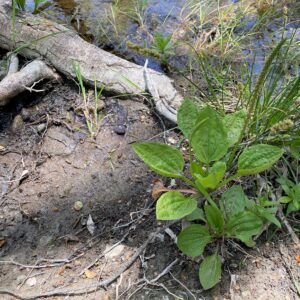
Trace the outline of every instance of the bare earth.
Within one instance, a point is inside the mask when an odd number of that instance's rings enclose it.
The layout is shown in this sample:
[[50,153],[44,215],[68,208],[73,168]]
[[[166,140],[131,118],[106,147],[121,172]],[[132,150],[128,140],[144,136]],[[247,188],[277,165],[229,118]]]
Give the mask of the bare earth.
[[[29,94],[22,95],[11,106],[0,111],[0,260],[6,262],[0,262],[0,287],[7,289],[25,298],[54,291],[69,291],[87,287],[112,276],[122,267],[157,228],[166,225],[155,220],[154,204],[151,195],[151,185],[155,177],[139,160],[131,149],[131,144],[138,140],[158,139],[157,135],[162,133],[161,122],[140,99],[130,100],[104,99],[103,113],[107,116],[95,141],[91,141],[85,133],[83,118],[75,111],[81,101],[77,87],[72,83],[66,81],[63,85],[49,86],[46,94],[35,97]],[[122,275],[105,289],[95,289],[92,293],[69,297],[73,299],[246,299],[298,299],[294,282],[300,282],[300,267],[295,258],[300,252],[291,243],[285,232],[276,233],[273,241],[265,242],[274,229],[269,229],[268,234],[260,238],[258,250],[242,248],[237,244],[226,244],[223,255],[225,259],[222,281],[216,288],[206,292],[202,290],[197,277],[199,261],[191,260],[181,254],[169,234],[162,230]],[[88,231],[87,220],[90,214],[95,226],[93,235]],[[125,117],[127,126],[123,135],[116,128]],[[164,137],[170,141],[180,141],[180,136],[173,132]],[[173,233],[180,232],[180,223],[170,226]],[[82,201],[83,208],[75,211],[74,206],[75,201]],[[15,299],[9,295],[1,295],[0,299]],[[67,299],[67,294],[49,299]],[[81,128],[78,132],[71,129]]]

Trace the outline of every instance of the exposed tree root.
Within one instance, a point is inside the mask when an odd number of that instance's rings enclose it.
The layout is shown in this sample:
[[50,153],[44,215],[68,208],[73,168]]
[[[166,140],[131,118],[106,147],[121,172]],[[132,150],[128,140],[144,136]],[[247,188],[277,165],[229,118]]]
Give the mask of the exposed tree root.
[[8,1],[0,0],[0,42],[1,48],[11,51],[12,49],[30,59],[42,57],[58,71],[68,76],[75,77],[74,65],[79,64],[83,80],[90,85],[96,84],[99,88],[104,85],[106,90],[118,94],[138,94],[146,92],[148,90],[152,95],[157,111],[170,121],[176,122],[176,113],[183,99],[173,85],[172,80],[165,75],[149,69],[147,71],[147,78],[150,78],[152,83],[156,90],[156,95],[153,94],[153,89],[149,87],[149,83],[145,77],[145,70],[143,67],[127,61],[86,42],[70,29],[37,15],[33,15],[24,13],[17,13],[14,26],[12,23],[11,16],[12,12]]
[[36,60],[26,65],[21,71],[14,73],[15,69],[11,70],[7,76],[0,82],[0,106],[6,105],[9,101],[11,99],[20,93],[26,90],[32,91],[36,91],[33,86],[38,82],[44,79],[49,79],[58,80],[59,76],[49,67],[42,61]]

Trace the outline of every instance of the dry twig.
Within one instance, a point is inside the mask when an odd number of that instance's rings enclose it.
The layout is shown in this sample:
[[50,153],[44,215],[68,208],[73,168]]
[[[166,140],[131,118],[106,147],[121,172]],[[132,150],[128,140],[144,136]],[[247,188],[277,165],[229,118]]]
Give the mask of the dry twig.
[[298,248],[300,248],[300,241],[298,237],[295,233],[291,226],[290,225],[283,212],[281,206],[279,206],[278,209],[278,215],[280,219],[283,223],[288,231],[293,241]]

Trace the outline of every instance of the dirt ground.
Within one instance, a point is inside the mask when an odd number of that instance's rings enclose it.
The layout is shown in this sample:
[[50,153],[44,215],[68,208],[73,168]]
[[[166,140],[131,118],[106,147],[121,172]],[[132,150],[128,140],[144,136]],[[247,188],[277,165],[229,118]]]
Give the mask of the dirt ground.
[[[63,84],[44,84],[45,92],[39,95],[25,94],[19,96],[11,105],[0,110],[0,292],[6,289],[26,299],[39,299],[38,295],[56,291],[67,292],[60,296],[52,296],[47,299],[235,299],[279,299],[298,299],[295,284],[300,282],[300,267],[295,258],[300,252],[290,242],[290,238],[283,232],[276,233],[276,239],[265,242],[272,233],[272,229],[258,241],[258,250],[251,250],[229,242],[224,248],[224,262],[222,282],[210,291],[202,291],[197,276],[199,260],[192,260],[180,254],[171,235],[180,231],[180,223],[171,226],[171,232],[162,230],[166,223],[159,223],[155,220],[154,205],[151,196],[151,185],[155,177],[139,160],[130,147],[132,143],[139,140],[160,139],[164,137],[162,123],[140,99],[120,100],[113,98],[103,98],[104,121],[96,140],[91,141],[85,131],[83,118],[76,111],[82,100],[79,95],[77,86],[72,82],[66,80]],[[137,257],[133,264],[115,281],[105,288],[96,289],[91,293],[84,293],[85,289],[116,274],[132,257],[157,228],[163,228]],[[164,136],[170,143],[179,141],[178,133],[171,131]],[[68,297],[69,291],[82,291],[81,295]],[[16,299],[10,294],[1,294],[0,299]],[[84,206],[77,210],[73,207],[76,201],[80,201]],[[90,215],[94,224],[87,222]],[[94,225],[94,234],[90,232]]]

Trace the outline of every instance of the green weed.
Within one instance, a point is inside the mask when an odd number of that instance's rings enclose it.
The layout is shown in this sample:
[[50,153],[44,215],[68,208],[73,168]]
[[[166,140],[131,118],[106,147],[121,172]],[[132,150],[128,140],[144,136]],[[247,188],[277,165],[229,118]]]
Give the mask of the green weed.
[[[20,9],[25,10],[26,0],[12,0],[13,6],[16,4]],[[47,0],[34,0],[34,11],[37,11],[38,7],[44,2]]]
[[175,45],[172,41],[172,35],[169,35],[165,37],[160,33],[156,33],[154,36],[153,44],[152,45],[152,49],[158,53],[161,57],[162,64],[167,65],[168,65],[168,63],[170,56],[174,54]]
[[132,8],[127,12],[122,12],[135,22],[141,27],[143,28],[145,27],[146,9],[148,4],[148,0],[135,0],[135,2]]
[[81,109],[84,115],[89,134],[92,139],[95,139],[100,129],[101,122],[102,118],[100,114],[99,113],[100,107],[99,105],[101,96],[104,89],[104,86],[101,87],[100,91],[97,90],[96,80],[95,82],[94,89],[94,96],[93,94],[94,100],[92,105],[91,102],[91,97],[86,91],[85,86],[83,81],[83,77],[81,72],[79,63],[74,63],[74,69],[79,85],[80,89],[83,99],[83,105]]
[[[258,235],[262,232],[265,223],[270,222],[281,228],[280,222],[275,218],[276,210],[267,208],[252,200],[248,199],[240,185],[235,185],[223,192],[219,200],[212,192],[226,186],[236,178],[260,173],[272,167],[282,156],[283,150],[275,146],[264,144],[253,145],[243,150],[234,166],[229,168],[230,153],[237,143],[247,121],[247,113],[243,111],[238,111],[232,114],[228,114],[222,117],[214,110],[208,106],[200,110],[192,101],[185,100],[179,110],[178,115],[178,125],[184,135],[188,139],[190,147],[189,168],[190,177],[184,173],[185,163],[182,153],[177,149],[164,144],[150,142],[133,144],[133,148],[138,155],[152,170],[160,175],[173,178],[178,178],[188,185],[192,189],[184,191],[194,196],[185,196],[180,190],[168,191],[159,198],[156,205],[156,216],[158,220],[170,220],[185,219],[191,222],[197,222],[182,230],[177,239],[177,244],[180,250],[189,256],[201,256],[208,244],[214,242],[218,243],[213,254],[204,258],[199,269],[199,279],[204,289],[210,289],[220,281],[222,260],[220,254],[222,245],[226,239],[237,239],[250,247],[255,247],[253,236]],[[201,197],[205,198],[204,205],[199,205]],[[233,175],[227,174],[234,170]]]

